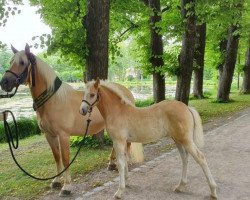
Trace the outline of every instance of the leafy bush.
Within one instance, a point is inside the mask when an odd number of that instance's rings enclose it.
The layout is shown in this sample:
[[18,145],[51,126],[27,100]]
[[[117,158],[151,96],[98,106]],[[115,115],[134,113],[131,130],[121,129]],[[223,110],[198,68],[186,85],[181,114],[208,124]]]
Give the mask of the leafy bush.
[[[102,142],[95,138],[91,136],[86,136],[86,138],[85,138],[83,146],[89,148],[99,148],[105,146],[112,146],[112,141],[108,136],[107,134],[104,134],[104,140]],[[84,137],[78,136],[72,136],[70,139],[70,145],[74,147],[78,146],[80,145],[83,138]]]
[[143,100],[137,100],[135,103],[136,107],[146,107],[151,105],[154,104],[154,100],[151,98]]
[[[17,120],[17,124],[19,132],[19,137],[20,139],[28,137],[34,135],[40,134],[41,132],[37,123],[37,120],[34,118],[22,118]],[[6,142],[7,140],[5,134],[4,125],[2,121],[0,124],[0,142]],[[9,124],[14,135],[15,135],[14,124],[12,121],[8,123]]]

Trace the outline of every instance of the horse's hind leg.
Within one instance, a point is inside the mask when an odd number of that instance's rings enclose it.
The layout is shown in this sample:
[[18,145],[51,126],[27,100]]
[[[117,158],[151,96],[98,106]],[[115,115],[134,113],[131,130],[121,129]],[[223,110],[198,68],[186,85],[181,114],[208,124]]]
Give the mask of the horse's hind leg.
[[[69,136],[65,133],[66,134],[61,134],[59,137],[61,150],[62,160],[64,166],[64,170],[67,166],[68,167],[70,160],[70,151]],[[66,196],[70,195],[71,191],[71,179],[69,167],[64,173],[64,184],[61,190],[60,195],[61,196]]]
[[192,142],[192,143],[186,146],[185,147],[188,152],[192,155],[195,160],[201,167],[205,175],[211,191],[211,196],[213,199],[217,199],[216,186],[216,184],[211,173],[207,163],[205,157],[202,152],[198,149],[196,145]]
[[[57,136],[52,136],[48,133],[45,133],[46,138],[51,148],[56,164],[57,169],[57,173],[60,173],[62,171],[62,167],[61,156],[59,143],[58,138]],[[61,188],[62,186],[61,182],[60,181],[60,177],[55,177],[57,178],[54,178],[51,184],[51,188]]]
[[[115,165],[116,156],[114,148],[112,148],[111,153],[109,157],[109,161],[108,168],[109,171],[117,170],[116,163]],[[127,160],[129,161],[131,158],[131,144],[129,141],[127,144]]]
[[109,161],[108,168],[109,171],[117,170],[115,162],[116,158],[116,156],[114,148],[112,148],[111,153],[109,157]]
[[120,141],[118,142],[114,141],[114,148],[116,153],[117,159],[117,163],[119,174],[119,187],[117,191],[114,196],[116,197],[114,198],[121,198],[123,191],[124,193],[125,187],[125,181],[127,160],[126,157],[126,142],[124,141]]
[[187,174],[188,158],[188,153],[184,147],[180,144],[176,143],[176,145],[180,154],[180,155],[182,162],[182,176],[179,184],[176,188],[175,191],[177,192],[181,192],[184,188],[187,183]]

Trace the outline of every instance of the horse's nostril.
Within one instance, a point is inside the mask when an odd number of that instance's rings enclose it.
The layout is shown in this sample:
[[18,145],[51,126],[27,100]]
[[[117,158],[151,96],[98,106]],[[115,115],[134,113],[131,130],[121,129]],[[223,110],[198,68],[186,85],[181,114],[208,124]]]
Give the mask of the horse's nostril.
[[1,82],[1,86],[7,86],[8,84],[8,79],[3,79]]

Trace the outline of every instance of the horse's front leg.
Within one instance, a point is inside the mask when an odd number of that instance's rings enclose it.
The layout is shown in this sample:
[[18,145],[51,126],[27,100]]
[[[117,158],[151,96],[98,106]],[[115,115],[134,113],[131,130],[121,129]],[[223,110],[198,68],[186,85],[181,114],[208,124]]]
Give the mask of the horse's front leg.
[[127,161],[126,156],[126,142],[125,140],[123,141],[112,141],[114,142],[113,144],[116,154],[117,159],[117,163],[119,174],[119,187],[117,191],[114,196],[116,198],[121,198],[123,191],[124,193],[125,187],[125,177]]
[[[70,150],[69,137],[70,136],[65,133],[59,136],[61,150],[62,160],[62,162],[65,169],[69,164],[70,160]],[[71,191],[71,179],[69,167],[64,173],[64,184],[61,190],[60,195],[61,196],[66,196],[70,195]]]
[[116,164],[115,162],[116,158],[116,154],[115,153],[114,146],[111,151],[111,153],[109,157],[109,161],[108,168],[109,171],[117,170]]
[[[57,173],[59,173],[62,171],[63,165],[62,167],[61,156],[59,144],[58,136],[52,136],[51,134],[47,133],[45,133],[46,138],[51,148],[56,164],[57,169]],[[54,178],[51,184],[51,188],[61,188],[62,186],[61,182],[60,181],[60,177],[55,177],[57,178]]]

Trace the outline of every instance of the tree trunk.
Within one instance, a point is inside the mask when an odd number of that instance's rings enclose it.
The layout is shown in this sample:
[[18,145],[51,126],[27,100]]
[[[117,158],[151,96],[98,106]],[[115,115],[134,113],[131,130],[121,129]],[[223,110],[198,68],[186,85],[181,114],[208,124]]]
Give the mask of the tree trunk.
[[232,81],[234,72],[237,55],[238,46],[239,40],[239,34],[235,35],[235,31],[239,30],[238,29],[238,25],[231,25],[228,32],[227,46],[226,50],[225,61],[223,65],[222,71],[220,73],[221,75],[219,81],[219,86],[217,96],[217,101],[220,102],[227,102],[229,101],[229,97],[231,86]]
[[195,41],[195,31],[196,27],[195,12],[195,0],[182,0],[181,3],[182,14],[183,22],[185,26],[182,43],[182,47],[179,58],[179,66],[180,68],[179,73],[177,76],[177,83],[176,90],[175,99],[183,102],[186,104],[188,104],[190,89],[191,78],[192,74],[193,62],[194,55]]
[[250,40],[249,38],[248,44],[248,48],[246,54],[246,60],[245,65],[243,70],[244,72],[243,83],[242,88],[242,92],[246,94],[250,94]]
[[157,103],[165,99],[165,78],[159,70],[164,64],[163,57],[163,45],[162,36],[160,33],[160,28],[155,26],[157,23],[161,21],[161,17],[160,12],[161,14],[160,0],[149,0],[148,2],[148,6],[152,9],[153,13],[153,14],[150,18],[150,23],[151,43],[151,52],[152,58],[151,56],[150,61],[154,70],[153,75],[153,94],[155,103]]
[[[86,59],[86,63],[85,80],[89,81],[98,77],[101,79],[108,79],[108,49],[109,27],[109,20],[110,0],[87,0],[87,8],[88,10],[86,18],[86,42],[88,50],[88,54]],[[103,142],[104,137],[103,136],[104,130],[93,136],[101,142]]]
[[86,66],[85,77],[87,81],[89,81],[98,77],[101,79],[108,79],[108,49],[109,27],[109,18],[110,0],[87,0],[87,8],[88,10],[86,18],[86,33],[87,31],[86,40],[88,50],[88,54],[86,60]]
[[219,44],[221,57],[220,61],[218,65],[219,75],[219,81],[221,77],[222,77],[223,67],[223,66],[225,62],[225,58],[227,46],[227,39],[225,38],[221,40]]
[[200,99],[204,97],[203,92],[203,81],[204,63],[205,52],[206,38],[206,23],[201,24],[203,25],[197,25],[196,28],[196,42],[195,49],[194,58],[196,62],[196,66],[194,68],[194,78],[193,93],[194,97]]

